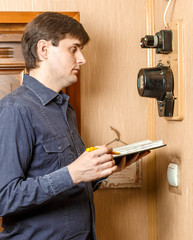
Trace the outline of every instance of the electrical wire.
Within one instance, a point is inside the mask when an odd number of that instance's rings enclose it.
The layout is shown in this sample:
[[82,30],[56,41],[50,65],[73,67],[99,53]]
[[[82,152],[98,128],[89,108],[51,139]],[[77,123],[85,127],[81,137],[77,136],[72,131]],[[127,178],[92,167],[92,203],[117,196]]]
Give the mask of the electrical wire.
[[164,14],[164,20],[165,28],[169,27],[168,26],[166,22],[166,18],[165,20],[166,16],[166,14],[168,9],[171,2],[171,0],[169,0],[169,1],[166,7]]

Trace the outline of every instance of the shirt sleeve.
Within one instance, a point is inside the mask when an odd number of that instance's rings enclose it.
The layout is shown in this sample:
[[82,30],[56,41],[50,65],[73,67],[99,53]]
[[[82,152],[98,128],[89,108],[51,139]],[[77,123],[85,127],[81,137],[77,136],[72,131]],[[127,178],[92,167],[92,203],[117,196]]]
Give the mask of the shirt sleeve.
[[33,147],[35,140],[35,136],[30,119],[26,117],[23,109],[12,105],[8,105],[0,108],[0,177],[1,175],[0,184],[0,216],[4,216],[25,210],[44,203],[50,200],[57,195],[73,187],[74,184],[67,167],[65,167],[44,176],[40,176],[35,178],[27,178],[25,173],[26,173],[31,161],[31,156],[33,153]]
[[106,178],[107,180],[107,177],[100,179],[93,181],[92,180],[92,185],[93,191],[97,191],[100,187],[102,183]]

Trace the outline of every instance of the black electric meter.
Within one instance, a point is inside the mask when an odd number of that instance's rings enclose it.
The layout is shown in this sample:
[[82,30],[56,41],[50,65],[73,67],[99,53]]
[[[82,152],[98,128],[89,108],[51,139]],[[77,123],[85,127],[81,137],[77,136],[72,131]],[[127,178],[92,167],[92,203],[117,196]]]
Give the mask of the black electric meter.
[[156,67],[152,68],[143,68],[139,71],[137,79],[137,87],[139,95],[143,97],[155,98],[157,100],[159,116],[161,117],[165,116],[166,117],[172,117],[173,115],[174,101],[175,100],[173,91],[174,87],[174,83],[173,74],[171,68],[168,66],[163,66],[162,64],[158,64]]

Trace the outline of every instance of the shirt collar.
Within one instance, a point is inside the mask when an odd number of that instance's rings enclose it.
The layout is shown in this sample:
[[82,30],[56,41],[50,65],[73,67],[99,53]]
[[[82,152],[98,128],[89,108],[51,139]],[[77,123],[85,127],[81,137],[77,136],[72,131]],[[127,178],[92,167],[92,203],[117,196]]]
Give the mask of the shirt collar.
[[55,100],[56,103],[61,104],[62,104],[63,100],[68,101],[69,97],[61,91],[60,94],[48,88],[44,85],[41,83],[36,79],[26,74],[24,74],[23,85],[30,89],[30,90],[36,94],[36,95],[41,101],[43,105],[47,105],[50,101]]

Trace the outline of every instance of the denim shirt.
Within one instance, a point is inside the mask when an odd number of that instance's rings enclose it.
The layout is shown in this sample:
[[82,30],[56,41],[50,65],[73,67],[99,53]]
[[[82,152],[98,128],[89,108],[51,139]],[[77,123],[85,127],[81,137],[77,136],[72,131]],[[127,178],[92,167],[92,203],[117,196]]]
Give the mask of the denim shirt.
[[92,183],[82,183],[75,185],[72,180],[67,167],[71,163],[85,150],[85,148],[77,129],[76,117],[74,111],[68,102],[68,96],[61,92],[59,94],[46,87],[36,80],[28,75],[24,75],[23,84],[0,101],[0,211],[0,216],[2,216],[4,229],[0,234],[0,240],[70,240],[90,240],[96,239],[94,224],[94,217],[93,194]]

